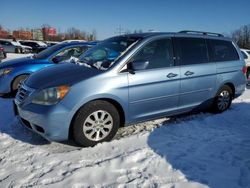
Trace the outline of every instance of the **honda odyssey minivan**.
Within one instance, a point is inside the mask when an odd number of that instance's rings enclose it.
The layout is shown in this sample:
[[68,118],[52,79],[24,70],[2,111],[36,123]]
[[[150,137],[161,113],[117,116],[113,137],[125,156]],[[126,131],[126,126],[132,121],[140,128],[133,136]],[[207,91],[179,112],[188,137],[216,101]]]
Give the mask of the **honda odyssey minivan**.
[[16,111],[22,124],[50,140],[55,141],[60,141],[71,139],[82,146],[93,146],[100,142],[109,141],[114,137],[119,127],[139,122],[187,112],[199,106],[212,107],[215,112],[223,112],[230,107],[232,99],[242,94],[245,89],[245,77],[246,69],[244,59],[239,49],[232,40],[219,34],[213,33],[190,31],[183,31],[178,33],[147,33],[118,36],[105,40],[83,54],[76,63],[67,63],[46,68],[31,75],[21,86],[15,99]]

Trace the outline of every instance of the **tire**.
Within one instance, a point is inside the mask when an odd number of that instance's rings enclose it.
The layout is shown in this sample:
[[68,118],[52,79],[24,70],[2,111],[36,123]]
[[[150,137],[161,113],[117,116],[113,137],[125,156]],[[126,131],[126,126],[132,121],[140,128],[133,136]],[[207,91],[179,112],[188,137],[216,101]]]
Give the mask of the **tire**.
[[25,80],[29,75],[19,75],[21,76],[16,77],[12,83],[11,92],[12,94],[16,94],[17,93],[18,87],[21,81]]
[[116,135],[117,131],[120,126],[120,119],[119,114],[115,106],[110,103],[105,101],[98,100],[89,103],[84,106],[79,110],[74,119],[73,124],[73,130],[72,132],[74,141],[78,144],[84,147],[94,146],[99,143],[109,141]]
[[219,91],[218,91],[214,100],[213,107],[213,111],[216,113],[221,113],[225,111],[229,108],[230,108],[232,102],[233,96],[233,92],[231,88],[227,85],[223,85],[225,86],[221,87]]
[[20,48],[16,48],[15,51],[15,53],[19,53],[17,54],[21,53],[21,49]]

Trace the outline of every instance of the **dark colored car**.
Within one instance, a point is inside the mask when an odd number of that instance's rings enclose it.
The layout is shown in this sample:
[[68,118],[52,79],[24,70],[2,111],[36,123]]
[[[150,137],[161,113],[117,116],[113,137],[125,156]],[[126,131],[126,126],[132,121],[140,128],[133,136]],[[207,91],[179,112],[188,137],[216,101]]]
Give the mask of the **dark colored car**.
[[6,58],[6,54],[3,47],[0,45],[0,63],[1,61],[2,60]]
[[28,77],[32,73],[37,71],[43,68],[57,64],[62,61],[70,60],[68,59],[72,58],[76,58],[78,57],[87,50],[95,45],[97,43],[75,42],[69,43],[61,43],[48,48],[41,52],[32,56],[10,60],[0,64],[0,96],[11,93],[16,93],[19,83]]
[[34,53],[38,53],[46,49],[48,46],[44,43],[40,41],[19,41],[21,45],[22,44],[23,45],[32,47],[32,52]]

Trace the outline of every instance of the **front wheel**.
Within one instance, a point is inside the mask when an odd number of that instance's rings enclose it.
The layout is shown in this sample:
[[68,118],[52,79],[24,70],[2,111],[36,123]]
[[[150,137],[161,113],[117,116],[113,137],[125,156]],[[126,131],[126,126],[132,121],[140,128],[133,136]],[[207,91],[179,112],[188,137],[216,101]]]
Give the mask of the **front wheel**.
[[97,100],[89,103],[82,107],[77,114],[73,123],[73,137],[76,143],[84,147],[93,146],[99,143],[112,140],[120,126],[120,119],[119,114],[115,106],[108,102],[104,101]]
[[225,85],[218,91],[218,92],[214,100],[214,105],[213,103],[214,110],[215,112],[220,113],[226,111],[230,106],[233,98],[233,94],[232,90],[229,86]]

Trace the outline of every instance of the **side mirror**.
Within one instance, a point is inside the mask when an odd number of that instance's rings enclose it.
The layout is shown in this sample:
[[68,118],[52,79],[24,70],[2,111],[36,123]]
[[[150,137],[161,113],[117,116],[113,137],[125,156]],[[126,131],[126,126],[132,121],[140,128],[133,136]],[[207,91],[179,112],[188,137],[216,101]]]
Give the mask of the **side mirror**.
[[60,56],[56,56],[52,58],[52,61],[55,63],[59,63],[61,61],[61,57]]
[[135,62],[130,62],[129,65],[129,69],[133,71],[143,70],[147,68],[149,64],[149,61],[133,61]]

